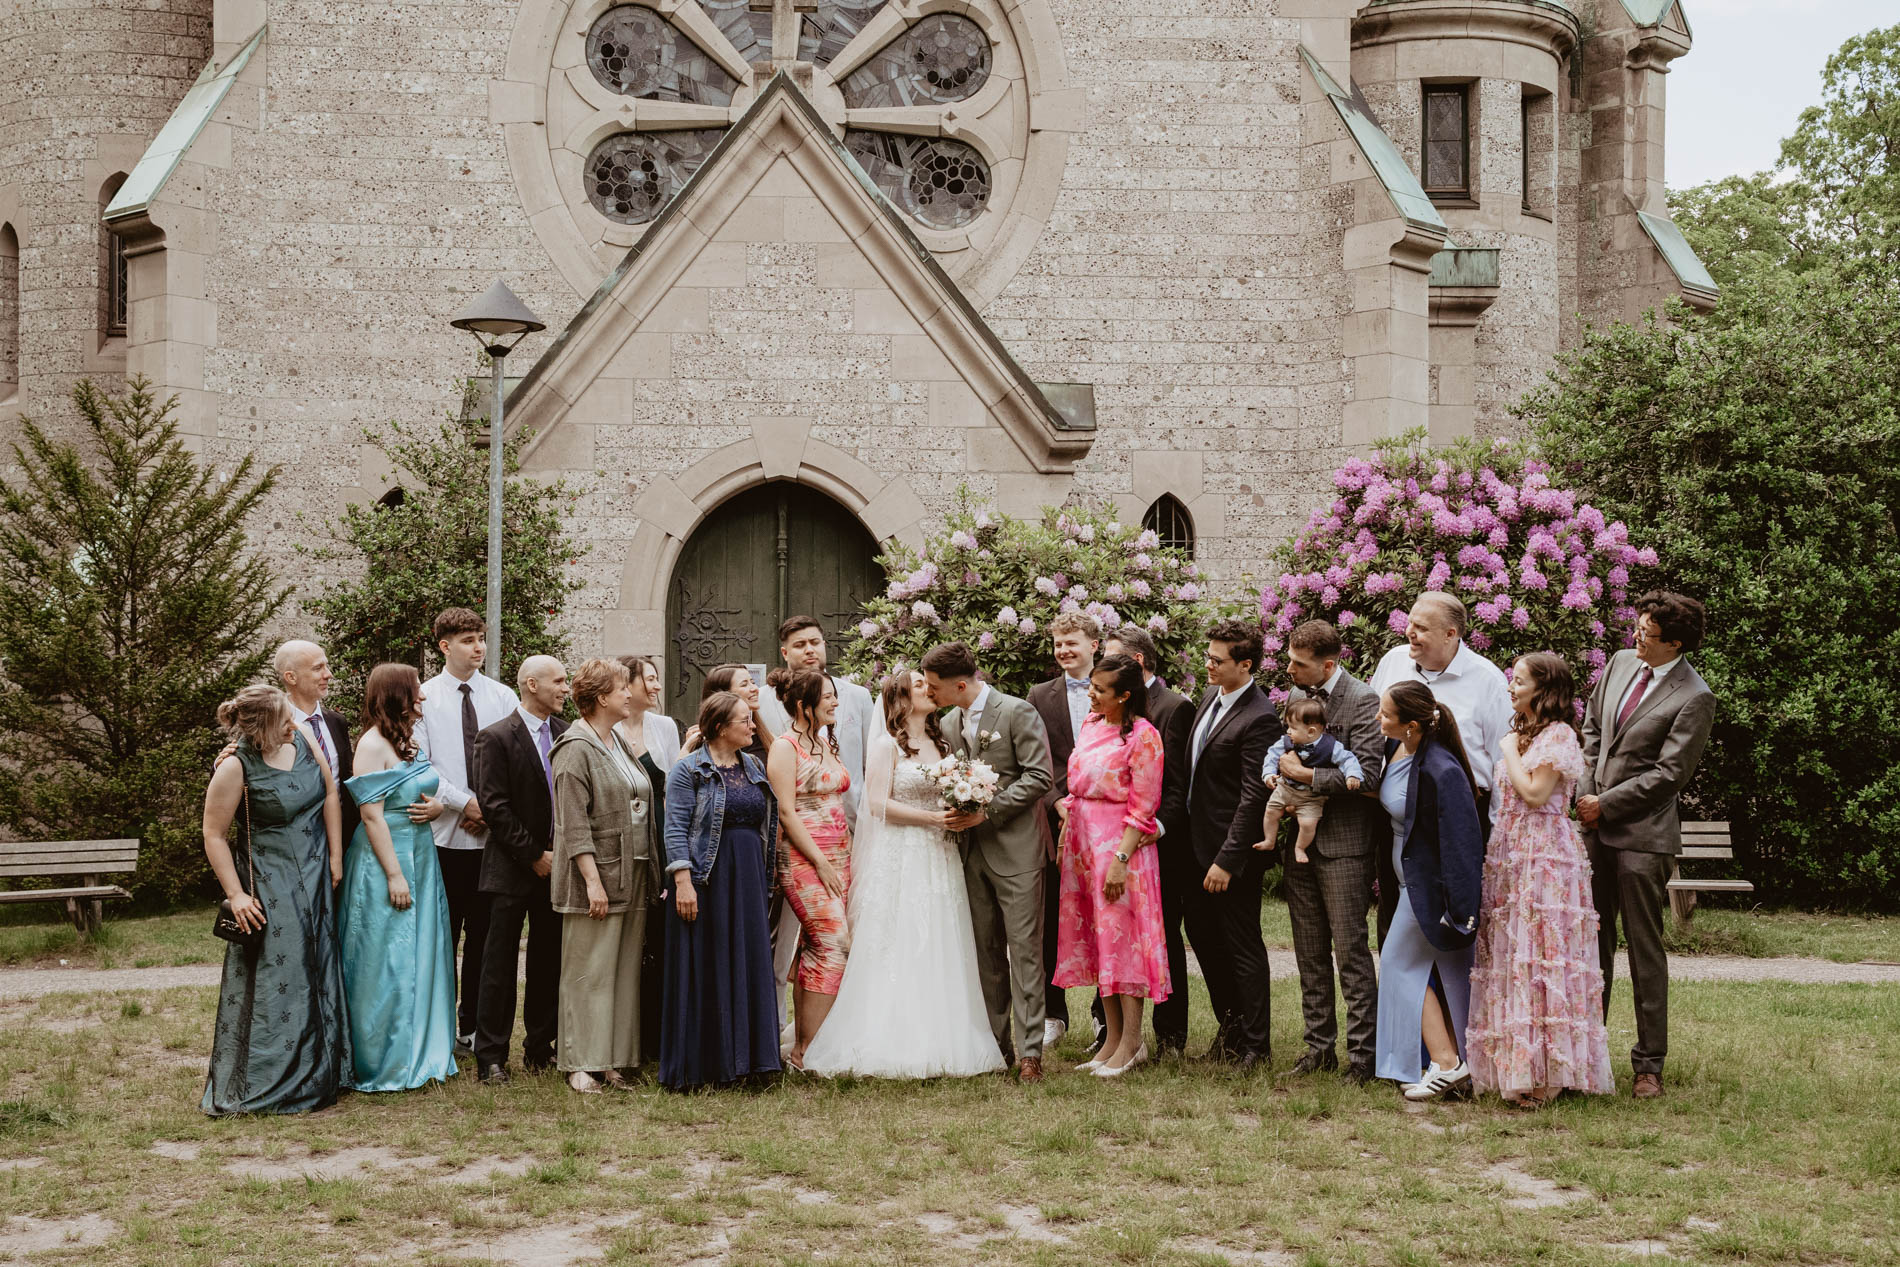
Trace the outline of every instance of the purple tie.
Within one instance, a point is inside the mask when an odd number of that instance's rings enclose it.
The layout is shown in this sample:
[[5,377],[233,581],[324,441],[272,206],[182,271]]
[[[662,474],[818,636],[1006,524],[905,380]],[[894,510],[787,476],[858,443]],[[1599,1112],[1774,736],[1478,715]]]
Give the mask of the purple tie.
[[1653,678],[1653,669],[1646,664],[1640,673],[1635,687],[1619,712],[1616,722],[1617,730],[1622,729],[1643,698]]
[[326,765],[334,765],[323,731],[327,728],[322,715],[319,711],[310,715],[308,719],[311,725],[311,731]]
[[537,746],[548,787],[550,797],[552,801],[553,790],[550,759],[551,743],[549,734],[551,727],[549,721],[544,719],[537,730]]

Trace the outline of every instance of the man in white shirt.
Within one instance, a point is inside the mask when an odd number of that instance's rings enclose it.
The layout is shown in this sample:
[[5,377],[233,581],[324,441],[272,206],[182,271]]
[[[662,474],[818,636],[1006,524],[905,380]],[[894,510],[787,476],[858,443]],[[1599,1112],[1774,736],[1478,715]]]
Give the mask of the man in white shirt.
[[480,875],[487,825],[472,789],[476,783],[468,764],[480,731],[514,712],[519,704],[515,691],[480,672],[486,656],[486,625],[480,616],[467,609],[449,608],[438,615],[432,632],[445,669],[425,684],[423,712],[415,734],[422,755],[430,761],[440,780],[437,796],[446,810],[431,823],[449,907],[452,960],[458,936],[463,939],[458,1000],[458,1048],[471,1055],[477,1020],[481,961],[489,920],[490,899],[480,891]]
[[1427,591],[1417,596],[1408,616],[1407,645],[1390,650],[1381,660],[1369,684],[1381,696],[1399,681],[1410,680],[1426,684],[1437,702],[1450,708],[1458,723],[1460,735],[1476,783],[1487,833],[1497,811],[1492,792],[1492,773],[1513,715],[1507,678],[1498,667],[1469,648],[1463,641],[1469,617],[1464,603],[1449,592]]
[[[855,832],[864,779],[864,755],[874,725],[875,705],[867,688],[835,675],[830,677],[839,703],[835,731],[840,758],[851,778],[845,797],[847,823]],[[790,616],[778,629],[780,656],[786,668],[824,673],[827,667],[827,645],[820,623],[809,615]],[[775,884],[771,917],[778,998],[783,1001],[801,925]],[[773,734],[785,734],[790,726],[789,716],[770,685],[760,682],[760,712]]]

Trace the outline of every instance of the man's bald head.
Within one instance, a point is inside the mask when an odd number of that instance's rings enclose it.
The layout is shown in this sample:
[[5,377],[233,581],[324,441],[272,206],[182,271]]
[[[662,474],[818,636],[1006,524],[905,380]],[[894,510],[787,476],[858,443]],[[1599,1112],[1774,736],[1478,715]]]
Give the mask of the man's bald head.
[[567,671],[559,659],[546,655],[534,655],[525,658],[518,672],[518,684],[523,707],[536,716],[547,717],[563,712],[569,692]]
[[518,671],[518,686],[525,688],[530,679],[545,680],[552,674],[565,674],[564,666],[554,656],[537,654],[525,658]]
[[293,704],[305,713],[313,712],[327,693],[333,676],[323,648],[311,640],[293,639],[282,644],[273,655],[272,668]]

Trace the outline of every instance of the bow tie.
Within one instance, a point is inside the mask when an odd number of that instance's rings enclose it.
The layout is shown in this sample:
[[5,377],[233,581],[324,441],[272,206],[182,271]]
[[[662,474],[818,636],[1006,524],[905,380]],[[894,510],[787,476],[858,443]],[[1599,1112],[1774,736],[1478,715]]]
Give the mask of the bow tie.
[[1087,691],[1089,682],[1085,679],[1066,678],[1067,688],[1070,692],[1079,691]]
[[1329,690],[1323,686],[1312,688],[1307,692],[1311,697],[1323,702],[1329,700],[1330,694]]

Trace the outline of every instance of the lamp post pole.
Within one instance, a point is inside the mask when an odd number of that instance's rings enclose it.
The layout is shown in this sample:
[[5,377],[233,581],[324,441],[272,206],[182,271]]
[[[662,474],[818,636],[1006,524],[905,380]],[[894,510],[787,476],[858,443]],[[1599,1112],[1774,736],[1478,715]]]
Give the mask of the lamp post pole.
[[488,652],[485,663],[490,676],[499,680],[502,674],[502,548],[504,472],[504,364],[507,356],[524,336],[546,327],[499,279],[451,320],[451,326],[472,333],[490,358],[492,370],[489,439],[490,457],[486,613]]

